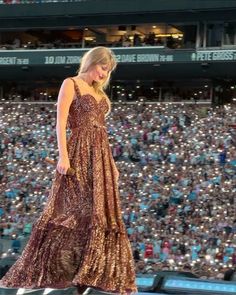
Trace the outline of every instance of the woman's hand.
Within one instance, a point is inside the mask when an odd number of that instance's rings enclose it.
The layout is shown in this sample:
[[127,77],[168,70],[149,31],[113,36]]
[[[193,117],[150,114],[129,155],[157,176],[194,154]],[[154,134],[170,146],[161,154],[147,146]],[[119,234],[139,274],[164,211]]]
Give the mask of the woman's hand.
[[65,158],[67,157],[63,158],[59,158],[59,160],[57,164],[57,168],[56,166],[57,171],[61,174],[66,175],[67,171],[70,167],[70,163],[69,158]]

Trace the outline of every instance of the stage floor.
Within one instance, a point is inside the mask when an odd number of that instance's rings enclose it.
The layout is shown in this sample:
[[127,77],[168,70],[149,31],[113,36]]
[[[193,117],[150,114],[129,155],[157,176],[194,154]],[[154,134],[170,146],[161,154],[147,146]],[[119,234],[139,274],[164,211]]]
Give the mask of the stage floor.
[[[48,295],[76,295],[77,293],[76,289],[74,288],[70,288],[62,290],[62,289],[49,289],[32,290],[20,288],[21,289],[9,288],[0,288],[0,295]],[[87,292],[87,289],[84,293],[84,295],[90,295],[88,294],[95,295],[119,295],[117,294],[105,292],[99,292],[93,289],[89,289],[91,290]],[[140,292],[136,294],[139,295],[152,295],[156,294],[163,295],[167,295],[163,293],[146,293]],[[173,292],[172,295],[174,295]]]

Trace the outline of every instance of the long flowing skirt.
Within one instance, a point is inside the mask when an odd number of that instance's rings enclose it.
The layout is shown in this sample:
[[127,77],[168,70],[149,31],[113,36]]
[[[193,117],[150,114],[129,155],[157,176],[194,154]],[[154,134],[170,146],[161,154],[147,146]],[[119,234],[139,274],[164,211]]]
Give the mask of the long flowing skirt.
[[35,223],[30,238],[21,256],[2,279],[0,284],[9,287],[42,288],[46,287],[55,288],[65,288],[70,286],[83,285],[100,288],[105,291],[115,291],[121,294],[133,294],[138,291],[135,282],[135,270],[131,247],[122,218],[118,187],[117,169],[111,151],[106,131],[104,129],[82,130],[78,128],[73,130],[67,144],[71,167],[75,168],[76,174],[72,176],[62,175],[55,171],[54,177],[48,200],[39,218]]

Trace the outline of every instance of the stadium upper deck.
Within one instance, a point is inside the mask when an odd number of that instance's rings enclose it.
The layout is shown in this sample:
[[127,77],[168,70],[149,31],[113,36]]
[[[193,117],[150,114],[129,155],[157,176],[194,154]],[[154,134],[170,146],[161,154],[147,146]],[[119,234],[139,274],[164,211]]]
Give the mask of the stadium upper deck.
[[1,5],[0,14],[0,77],[2,81],[11,80],[36,80],[61,79],[66,76],[75,73],[82,55],[87,48],[99,45],[112,47],[117,57],[119,65],[113,77],[116,80],[150,80],[155,84],[164,82],[176,84],[181,79],[187,79],[191,83],[195,80],[216,80],[223,79],[228,82],[236,79],[235,65],[236,59],[236,1],[213,1],[209,0],[201,1],[195,1],[181,0],[177,1],[155,0],[146,1],[141,0],[119,1],[115,0],[63,1],[45,0],[39,1],[21,0],[23,1],[1,1],[12,5]]
[[[33,1],[27,0],[23,4],[23,0],[21,5],[5,5],[1,7],[0,14],[1,22],[0,27],[8,27],[4,20],[8,20],[8,26],[12,19],[18,27],[32,24],[41,27],[53,25],[57,26],[68,25],[85,25],[87,21],[97,25],[107,24],[108,25],[115,23],[120,25],[123,24],[148,23],[159,22],[183,22],[204,21],[235,20],[235,13],[236,5],[235,1],[225,0],[216,1],[206,0],[191,1],[185,0],[174,1],[156,0],[150,0],[146,1],[140,0],[131,0],[127,1],[123,0],[100,0],[78,1],[73,0],[50,2],[45,0],[40,3],[40,0]],[[30,23],[28,18],[39,18],[44,16],[44,22],[35,24],[34,21]],[[53,23],[52,18],[57,17],[61,22]],[[17,18],[21,19],[22,23],[16,23]],[[95,17],[94,21],[85,17]],[[66,18],[70,18],[68,23]],[[31,6],[27,4],[31,2]]]

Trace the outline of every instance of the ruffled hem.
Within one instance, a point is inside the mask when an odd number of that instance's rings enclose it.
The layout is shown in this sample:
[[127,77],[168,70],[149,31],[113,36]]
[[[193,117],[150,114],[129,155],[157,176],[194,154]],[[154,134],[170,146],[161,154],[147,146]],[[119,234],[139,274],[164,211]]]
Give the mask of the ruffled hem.
[[124,233],[112,231],[105,231],[98,227],[92,229],[91,237],[86,249],[81,266],[73,281],[74,284],[78,284],[97,287],[107,291],[114,292],[118,290],[120,294],[126,294],[126,290],[129,289],[133,291],[137,291],[135,283],[135,275],[133,263],[131,247],[127,241],[127,237]]
[[[120,294],[135,294],[137,290],[135,283],[135,279],[131,249],[125,233],[105,229],[98,226],[94,228],[86,229],[89,235],[79,245],[74,238],[75,232],[67,227],[58,224],[48,223],[48,225],[44,230],[35,228],[27,245],[21,256],[0,282],[2,286],[17,288],[29,288],[33,289],[44,288],[55,288],[59,289],[82,285],[97,288],[107,292],[117,292]],[[58,236],[58,243],[52,240]],[[90,227],[87,221],[83,226]],[[74,244],[70,243],[73,237]],[[64,242],[60,244],[59,240]],[[77,232],[76,237],[79,237]]]

